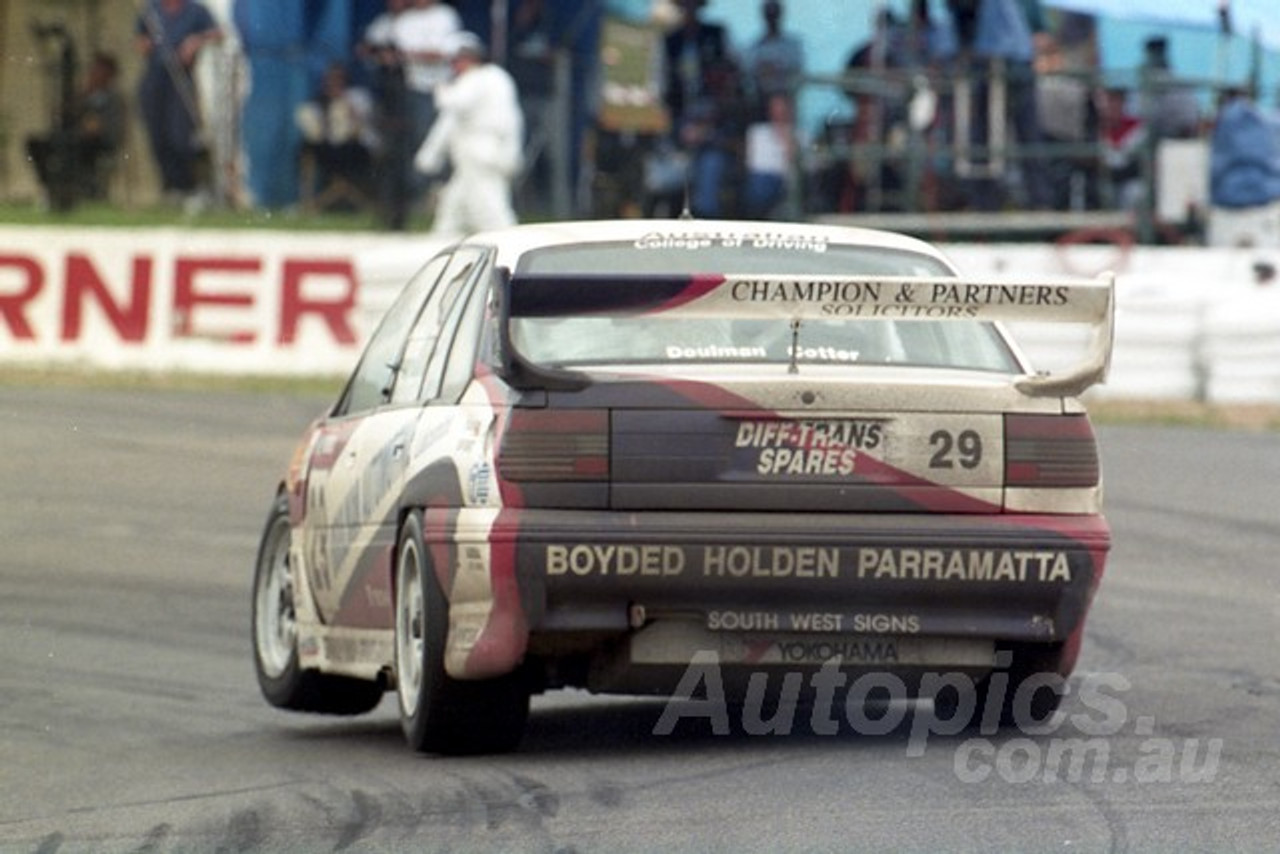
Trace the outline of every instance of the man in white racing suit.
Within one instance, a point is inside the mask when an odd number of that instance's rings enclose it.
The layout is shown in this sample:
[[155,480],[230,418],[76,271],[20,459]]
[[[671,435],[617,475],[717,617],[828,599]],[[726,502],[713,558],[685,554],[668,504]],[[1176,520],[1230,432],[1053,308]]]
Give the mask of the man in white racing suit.
[[452,53],[453,79],[436,90],[437,118],[416,156],[415,166],[428,175],[442,171],[447,158],[453,170],[437,199],[433,233],[454,237],[516,223],[511,200],[511,184],[522,164],[523,119],[515,83],[504,69],[487,61],[483,43],[474,33],[464,32],[456,35]]

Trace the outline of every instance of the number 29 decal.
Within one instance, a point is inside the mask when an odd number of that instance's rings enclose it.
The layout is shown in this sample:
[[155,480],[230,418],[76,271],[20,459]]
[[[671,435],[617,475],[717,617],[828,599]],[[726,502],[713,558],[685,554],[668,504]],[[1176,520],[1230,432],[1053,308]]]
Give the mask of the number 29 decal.
[[933,451],[929,464],[931,469],[954,469],[957,465],[965,469],[975,469],[981,464],[983,453],[983,445],[981,436],[977,431],[970,429],[963,430],[957,433],[949,430],[940,429],[933,432],[929,438],[930,447]]

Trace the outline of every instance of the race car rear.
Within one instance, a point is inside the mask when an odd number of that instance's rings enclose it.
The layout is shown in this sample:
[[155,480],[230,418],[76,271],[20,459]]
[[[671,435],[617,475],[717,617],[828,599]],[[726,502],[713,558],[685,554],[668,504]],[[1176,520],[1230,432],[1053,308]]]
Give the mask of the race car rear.
[[[755,673],[812,672],[824,667],[893,674],[908,692],[956,680],[929,680],[931,674],[961,674],[976,691],[959,713],[981,716],[992,671],[1007,671],[1009,689],[997,702],[1001,721],[1012,722],[1019,686],[1032,686],[1023,701],[1037,721],[1057,707],[1064,677],[1074,667],[1087,611],[1102,575],[1111,535],[1101,512],[1101,478],[1093,429],[1075,395],[1106,374],[1111,342],[1111,282],[990,282],[928,277],[609,276],[515,275],[506,281],[497,322],[501,345],[495,370],[514,391],[498,425],[495,466],[503,507],[487,536],[495,575],[508,573],[514,584],[474,626],[452,620],[446,664],[457,678],[497,673],[523,660],[549,685],[580,685],[602,692],[671,693],[693,661],[713,661],[731,689],[741,690]],[[1086,322],[1096,333],[1078,368],[1052,377],[1029,372],[995,321]]]

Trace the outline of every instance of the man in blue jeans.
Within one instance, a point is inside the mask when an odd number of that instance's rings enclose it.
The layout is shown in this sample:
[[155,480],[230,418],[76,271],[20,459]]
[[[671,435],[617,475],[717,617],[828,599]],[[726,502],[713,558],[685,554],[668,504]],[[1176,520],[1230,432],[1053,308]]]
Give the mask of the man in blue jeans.
[[[978,151],[974,164],[979,173],[969,183],[970,203],[978,210],[990,211],[999,209],[1003,201],[1000,183],[1002,170],[990,169],[985,150],[999,146],[1004,140],[992,139],[991,95],[996,81],[1002,78],[1004,87],[1004,121],[1013,128],[1020,146],[1033,148],[1042,142],[1038,114],[1034,65],[1038,40],[1047,31],[1040,0],[947,0],[954,17],[960,44],[973,60],[974,84],[970,141]],[[1045,208],[1050,204],[1050,193],[1043,176],[1042,161],[1031,159],[1021,163],[1022,186],[1026,207]]]
[[151,145],[151,153],[160,169],[160,181],[166,196],[187,196],[196,191],[196,160],[202,150],[197,128],[200,123],[200,107],[196,98],[196,84],[190,73],[202,48],[221,39],[221,31],[207,8],[194,0],[148,0],[137,20],[136,28],[138,48],[146,62],[138,92],[138,103]]
[[209,10],[196,0],[148,0],[136,20],[137,45],[145,64],[138,92],[139,105],[153,155],[161,174],[162,188],[166,197],[188,197],[197,190],[197,160],[202,149],[199,137],[199,109],[192,69],[199,53],[206,45],[221,40],[222,33]]
[[679,0],[684,23],[665,37],[668,80],[666,98],[673,124],[675,145],[689,155],[689,201],[693,214],[707,219],[724,215],[722,196],[733,165],[733,148],[743,136],[740,119],[741,95],[739,70],[730,52],[727,36],[722,26],[703,21],[700,14],[706,0]]

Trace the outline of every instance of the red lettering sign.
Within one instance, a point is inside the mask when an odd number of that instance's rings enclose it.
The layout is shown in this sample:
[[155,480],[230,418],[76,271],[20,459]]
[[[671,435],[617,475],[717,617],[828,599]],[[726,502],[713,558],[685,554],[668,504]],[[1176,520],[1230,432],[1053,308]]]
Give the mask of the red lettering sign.
[[36,261],[26,256],[0,255],[0,273],[5,268],[12,268],[25,275],[26,283],[16,294],[0,294],[0,311],[14,338],[18,340],[34,340],[35,333],[26,316],[24,307],[40,293],[44,284],[44,273]]
[[225,253],[215,247],[172,254],[168,249],[125,251],[90,239],[36,246],[34,251],[0,251],[0,341],[56,352],[59,348],[95,359],[116,348],[129,347],[131,360],[146,356],[140,349],[155,346],[159,359],[182,351],[184,341],[198,340],[230,345],[263,345],[283,362],[297,354],[292,352],[314,341],[332,354],[359,347],[361,339],[356,314],[360,284],[353,261],[340,251],[259,252],[251,248]]
[[67,256],[65,291],[61,333],[63,341],[75,341],[81,337],[83,305],[91,293],[122,341],[137,343],[145,341],[150,307],[153,264],[151,258],[137,257],[133,259],[129,301],[126,305],[115,302],[90,259],[83,255],[73,253]]
[[174,287],[174,337],[214,337],[236,343],[252,343],[256,338],[256,332],[251,328],[212,334],[198,333],[194,315],[198,306],[246,307],[251,308],[254,303],[254,295],[247,293],[210,292],[197,289],[198,279],[202,273],[260,273],[261,261],[256,259],[190,258],[179,258],[175,264]]
[[[284,263],[281,302],[281,313],[278,344],[291,344],[296,341],[301,318],[308,314],[316,314],[327,325],[337,343],[347,345],[356,344],[356,334],[350,323],[350,315],[355,306],[357,282],[351,262],[344,260],[310,260],[288,259]],[[304,297],[303,286],[309,277],[339,278],[344,286],[341,295],[333,299],[325,300]]]

